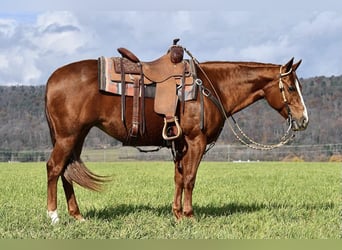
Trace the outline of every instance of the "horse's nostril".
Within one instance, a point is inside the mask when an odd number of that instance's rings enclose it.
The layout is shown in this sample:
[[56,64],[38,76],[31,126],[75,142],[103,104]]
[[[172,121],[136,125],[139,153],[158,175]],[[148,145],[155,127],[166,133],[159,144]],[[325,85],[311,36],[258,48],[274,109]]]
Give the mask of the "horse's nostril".
[[302,120],[302,124],[305,128],[307,126],[309,121],[308,118],[304,117],[303,118]]

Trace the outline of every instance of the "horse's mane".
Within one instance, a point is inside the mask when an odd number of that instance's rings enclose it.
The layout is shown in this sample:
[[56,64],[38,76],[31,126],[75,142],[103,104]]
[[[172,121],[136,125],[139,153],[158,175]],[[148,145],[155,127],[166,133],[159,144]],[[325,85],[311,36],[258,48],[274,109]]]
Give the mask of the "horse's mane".
[[236,65],[250,67],[277,67],[281,66],[276,64],[270,63],[253,62],[247,61],[204,61],[206,62],[201,62],[200,65],[215,65],[213,64],[219,65],[217,64],[224,65]]

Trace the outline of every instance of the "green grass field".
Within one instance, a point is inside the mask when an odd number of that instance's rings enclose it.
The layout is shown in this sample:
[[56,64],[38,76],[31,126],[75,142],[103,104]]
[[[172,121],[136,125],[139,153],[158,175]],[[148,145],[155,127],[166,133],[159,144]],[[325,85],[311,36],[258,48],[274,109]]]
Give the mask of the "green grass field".
[[61,221],[56,226],[52,226],[46,216],[46,172],[44,163],[0,163],[0,238],[5,239],[21,238],[26,239],[81,239],[85,238],[98,239],[139,239],[143,238],[154,239],[307,239],[341,239],[341,163],[281,163],[277,162],[241,163],[219,163],[203,162],[199,170],[193,199],[196,219],[185,219],[179,222],[175,221],[171,211],[174,187],[173,180],[173,164],[169,162],[117,162],[113,163],[87,163],[88,167],[98,174],[111,175],[113,181],[107,184],[104,192],[100,193],[92,192],[76,186],[76,192],[81,210],[87,221],[83,223],[77,222],[68,216],[61,182],[59,183],[58,206]]

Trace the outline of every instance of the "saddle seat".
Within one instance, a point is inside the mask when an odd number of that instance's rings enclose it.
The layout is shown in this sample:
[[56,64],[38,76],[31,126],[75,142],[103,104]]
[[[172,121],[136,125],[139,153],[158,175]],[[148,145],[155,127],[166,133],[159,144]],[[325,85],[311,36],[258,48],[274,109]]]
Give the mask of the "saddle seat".
[[[132,75],[143,75],[144,79],[143,84],[161,83],[171,78],[182,78],[183,76],[188,77],[190,76],[190,63],[186,60],[182,60],[178,63],[171,63],[171,53],[169,52],[161,57],[153,61],[149,62],[141,62],[133,53],[128,50],[124,48],[119,48],[118,50],[123,56],[123,58],[117,57],[113,57],[115,71],[112,75],[112,80],[116,80],[121,79],[122,69],[124,72],[126,82],[132,82]],[[125,51],[124,55],[122,51]]]

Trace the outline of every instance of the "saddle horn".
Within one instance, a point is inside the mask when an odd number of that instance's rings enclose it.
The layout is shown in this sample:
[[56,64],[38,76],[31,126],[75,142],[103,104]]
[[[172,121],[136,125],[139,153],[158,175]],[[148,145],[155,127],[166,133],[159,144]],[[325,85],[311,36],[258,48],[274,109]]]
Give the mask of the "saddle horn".
[[178,38],[177,38],[173,40],[173,45],[177,45],[177,44],[180,39]]
[[181,62],[182,60],[183,62],[184,51],[183,47],[181,45],[177,45],[177,44],[180,39],[178,38],[177,38],[173,40],[173,44],[169,50],[170,54],[171,52],[170,59],[171,57],[171,62],[176,64]]

